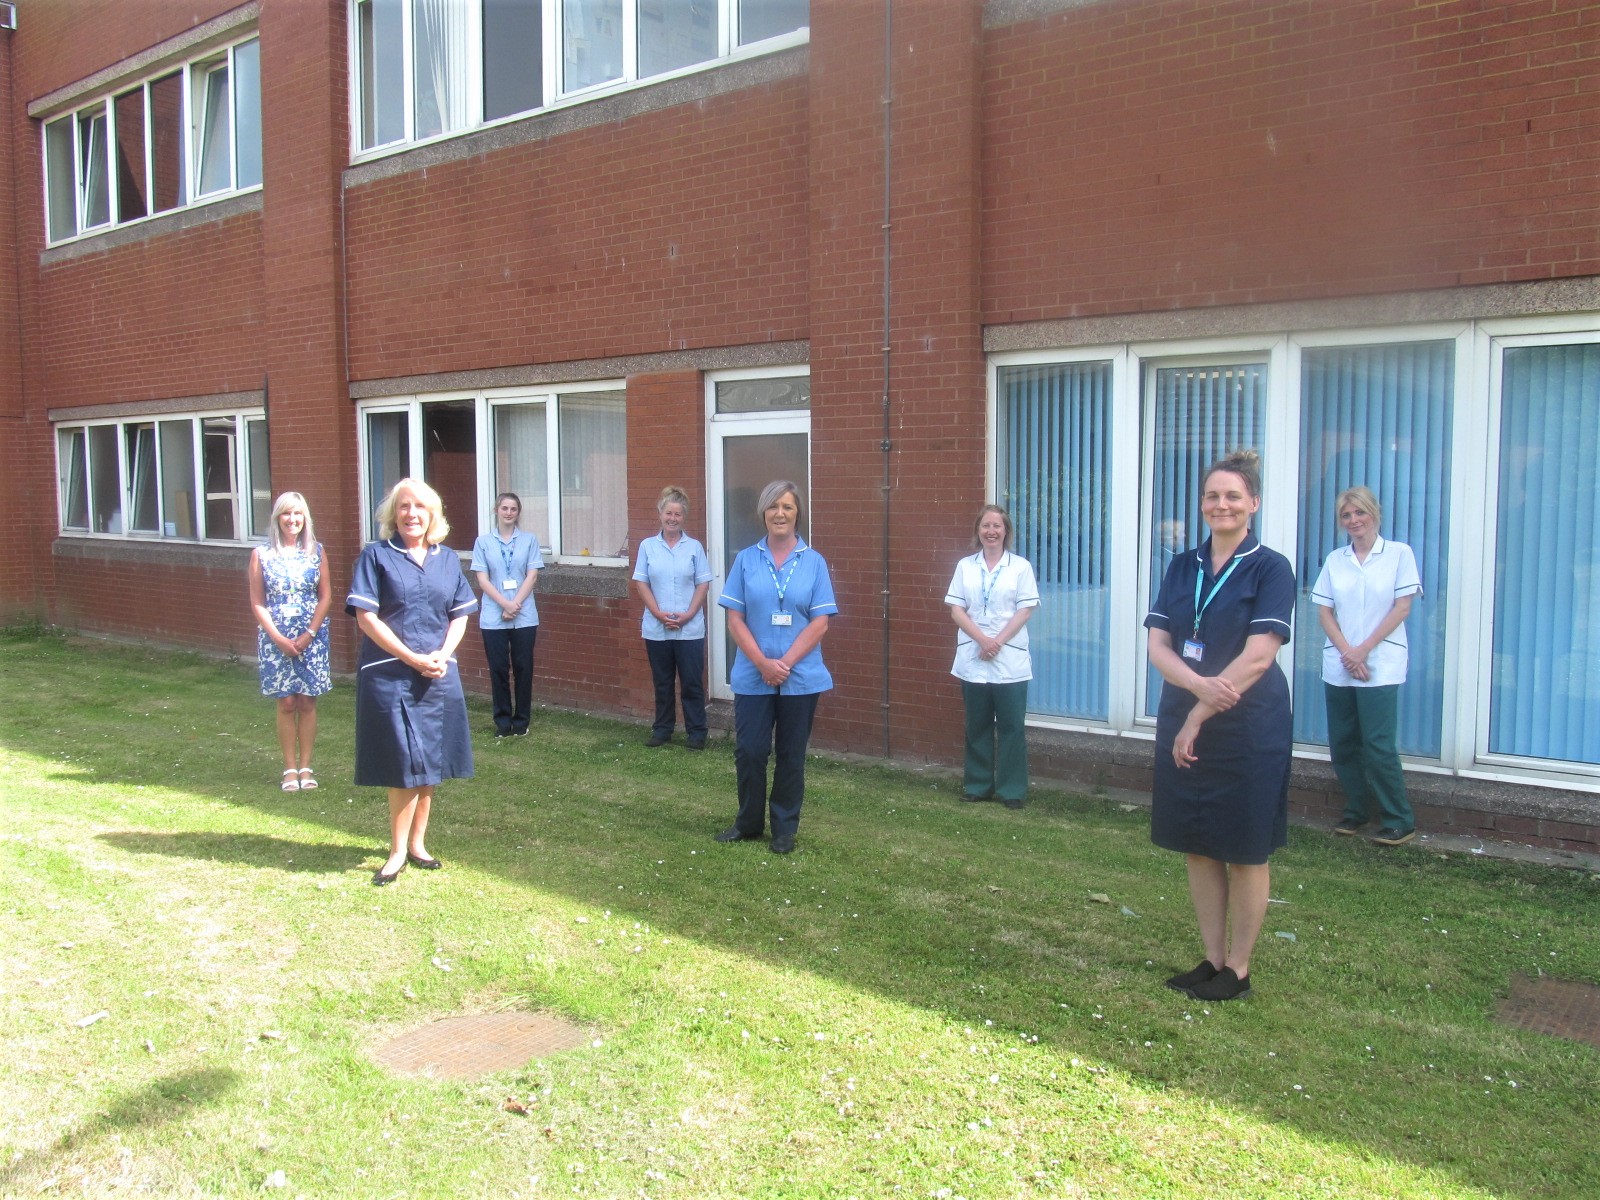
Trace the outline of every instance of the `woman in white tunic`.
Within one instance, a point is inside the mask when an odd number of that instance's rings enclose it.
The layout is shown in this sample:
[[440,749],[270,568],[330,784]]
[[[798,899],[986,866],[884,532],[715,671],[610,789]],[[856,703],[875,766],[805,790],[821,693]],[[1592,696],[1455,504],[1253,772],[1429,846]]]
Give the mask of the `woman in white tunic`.
[[959,561],[944,601],[959,631],[953,673],[961,682],[965,713],[963,799],[976,802],[994,798],[1011,808],[1023,808],[1029,784],[1025,730],[1028,682],[1032,676],[1026,625],[1040,601],[1032,564],[1009,551],[1014,531],[1008,513],[999,505],[987,505],[979,512],[974,529],[976,553]]

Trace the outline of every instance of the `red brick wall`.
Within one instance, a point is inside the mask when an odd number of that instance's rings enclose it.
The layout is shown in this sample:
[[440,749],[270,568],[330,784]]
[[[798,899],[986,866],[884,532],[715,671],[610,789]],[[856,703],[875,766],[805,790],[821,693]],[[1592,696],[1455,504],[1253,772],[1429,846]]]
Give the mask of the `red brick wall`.
[[789,339],[805,336],[805,94],[803,81],[789,80],[364,184],[348,193],[350,368],[353,379]]
[[113,544],[101,555],[99,542],[90,557],[59,558],[56,563],[59,596],[53,620],[70,629],[81,629],[208,652],[253,657],[256,652],[256,626],[249,604],[245,570],[249,552],[241,548],[205,552],[215,555],[216,566],[191,566],[162,561],[160,547],[149,547],[140,555]]
[[1510,4],[1468,0],[1435,4],[1188,2],[1094,4],[990,32],[986,40],[983,115],[985,321],[1003,322],[1591,274],[1600,270],[1594,213],[1600,176],[1600,9],[1579,0]]
[[[20,299],[16,157],[13,138],[0,135],[0,232],[0,327],[0,504],[10,516],[0,527],[0,624],[25,616],[43,616],[43,611],[32,554],[34,521],[26,517],[38,464],[28,462],[27,454],[37,443],[25,414],[22,345],[23,321]],[[11,95],[13,83],[12,40],[0,33],[0,96]]]

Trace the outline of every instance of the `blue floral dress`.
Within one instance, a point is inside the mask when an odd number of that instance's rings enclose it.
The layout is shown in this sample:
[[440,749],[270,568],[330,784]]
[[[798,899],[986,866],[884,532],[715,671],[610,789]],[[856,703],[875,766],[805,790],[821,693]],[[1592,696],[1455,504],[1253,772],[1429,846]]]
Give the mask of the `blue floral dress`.
[[[275,551],[263,548],[259,553],[267,610],[279,632],[291,640],[308,630],[316,608],[322,547],[319,543],[310,554],[293,547]],[[262,694],[269,696],[306,695],[316,697],[331,690],[329,647],[329,624],[326,618],[302,656],[294,658],[280,650],[262,630],[258,630],[258,659]]]

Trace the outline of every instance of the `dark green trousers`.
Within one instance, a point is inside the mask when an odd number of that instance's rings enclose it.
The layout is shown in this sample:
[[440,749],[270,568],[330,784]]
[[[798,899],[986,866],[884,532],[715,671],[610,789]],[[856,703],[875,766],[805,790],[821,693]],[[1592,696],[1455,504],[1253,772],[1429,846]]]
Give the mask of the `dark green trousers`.
[[1383,826],[1409,832],[1416,824],[1407,796],[1396,744],[1398,686],[1347,687],[1325,684],[1329,744],[1333,765],[1346,796],[1344,818],[1362,822],[1371,820],[1375,808]]
[[1028,685],[1026,681],[1010,684],[979,684],[962,680],[961,684],[965,710],[965,762],[963,788],[966,795],[1019,803],[1027,799],[1028,775],[1025,718]]

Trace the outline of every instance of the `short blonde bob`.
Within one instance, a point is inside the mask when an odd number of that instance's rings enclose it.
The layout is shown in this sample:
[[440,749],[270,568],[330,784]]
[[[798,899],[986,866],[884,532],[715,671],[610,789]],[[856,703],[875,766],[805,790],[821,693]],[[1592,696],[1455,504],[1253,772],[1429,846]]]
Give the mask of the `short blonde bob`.
[[421,480],[408,477],[400,480],[394,485],[377,508],[375,516],[379,527],[379,540],[390,540],[397,531],[395,516],[400,492],[408,492],[428,510],[430,518],[424,537],[425,544],[432,546],[440,545],[449,535],[450,525],[444,513],[442,499],[437,491]]
[[278,496],[271,511],[269,520],[268,551],[279,554],[290,547],[284,540],[278,518],[289,509],[297,508],[305,514],[305,520],[296,548],[305,553],[314,552],[316,544],[311,513],[304,496],[300,492],[288,491]]
[[1370,515],[1375,523],[1381,524],[1382,514],[1381,506],[1375,494],[1366,486],[1358,485],[1346,489],[1338,495],[1334,511],[1337,520],[1348,504]]

